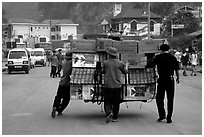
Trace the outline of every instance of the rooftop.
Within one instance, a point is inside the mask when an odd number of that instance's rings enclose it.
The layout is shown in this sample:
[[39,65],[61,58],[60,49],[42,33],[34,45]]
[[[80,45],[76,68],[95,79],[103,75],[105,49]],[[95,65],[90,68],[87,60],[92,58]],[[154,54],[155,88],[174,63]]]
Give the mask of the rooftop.
[[[148,10],[146,9],[144,9],[132,8],[134,7],[130,8],[126,10],[122,10],[121,13],[120,13],[116,16],[112,19],[127,18],[146,18],[148,15]],[[160,16],[150,11],[150,17],[153,18],[160,18]]]

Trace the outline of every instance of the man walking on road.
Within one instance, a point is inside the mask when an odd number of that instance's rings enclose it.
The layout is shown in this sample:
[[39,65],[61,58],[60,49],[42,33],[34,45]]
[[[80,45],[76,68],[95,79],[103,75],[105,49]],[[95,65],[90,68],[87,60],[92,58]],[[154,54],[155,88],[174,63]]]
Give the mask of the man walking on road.
[[187,76],[187,72],[185,71],[187,71],[187,67],[189,60],[189,56],[187,50],[184,50],[182,56],[181,55],[181,60],[183,68],[183,75],[186,76]]
[[[162,53],[154,57],[153,62],[154,67],[156,64],[157,68],[159,77],[158,80],[157,92],[156,99],[157,109],[158,107],[159,118],[157,121],[159,122],[165,119],[167,119],[167,123],[172,123],[172,119],[171,119],[173,111],[174,93],[175,88],[174,79],[174,72],[176,73],[177,79],[176,77],[176,82],[179,83],[179,64],[175,56],[174,56],[169,53],[168,54],[169,47],[170,46],[166,44],[162,44],[159,49],[163,52]],[[164,107],[164,102],[165,92],[166,90],[167,98],[167,107],[168,113],[166,118],[166,115]]]
[[58,52],[59,52],[57,56],[58,60],[58,65],[57,74],[60,78],[61,77],[61,73],[62,65],[64,58],[61,52],[62,52],[62,49],[59,49]]
[[58,63],[58,59],[56,55],[56,51],[53,51],[53,54],[51,58],[51,70],[50,77],[51,77],[55,78],[56,76],[56,72]]
[[106,114],[106,123],[110,122],[111,120],[114,122],[118,122],[118,116],[121,100],[121,88],[122,84],[121,79],[121,75],[122,73],[125,74],[128,72],[128,66],[126,65],[122,62],[117,59],[118,56],[117,49],[111,47],[107,49],[108,56],[108,60],[103,63],[103,67],[105,82],[104,101],[104,107]]
[[63,65],[63,74],[59,83],[58,89],[57,91],[57,95],[55,97],[52,110],[52,111],[51,115],[54,119],[56,115],[56,112],[58,112],[58,117],[59,115],[63,115],[62,113],[64,110],[68,105],[70,101],[70,76],[72,72],[72,52],[69,52],[69,51],[65,53],[65,60],[66,60]]

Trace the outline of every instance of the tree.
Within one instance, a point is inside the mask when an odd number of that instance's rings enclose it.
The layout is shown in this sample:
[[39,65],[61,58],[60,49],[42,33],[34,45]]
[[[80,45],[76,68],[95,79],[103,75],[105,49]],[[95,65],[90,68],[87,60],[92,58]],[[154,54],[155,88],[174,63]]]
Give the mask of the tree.
[[187,34],[194,32],[198,30],[199,30],[199,20],[196,18],[194,16],[190,11],[186,11],[182,10],[180,11],[176,11],[178,12],[173,13],[166,17],[163,23],[163,30],[164,28],[163,35],[164,33],[167,34],[171,34],[171,26],[173,22],[174,26],[176,24],[183,24],[184,26],[184,28],[177,29],[173,29],[173,35],[176,36]]
[[151,11],[161,16],[162,18],[170,14],[174,9],[174,3],[170,2],[154,2],[152,3],[151,4]]

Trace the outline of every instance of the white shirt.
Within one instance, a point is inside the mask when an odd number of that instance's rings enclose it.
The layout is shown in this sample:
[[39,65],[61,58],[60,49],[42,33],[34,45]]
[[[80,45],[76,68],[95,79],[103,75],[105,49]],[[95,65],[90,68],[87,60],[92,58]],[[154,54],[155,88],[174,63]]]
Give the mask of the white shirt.
[[193,65],[197,65],[197,53],[196,55],[195,53],[191,55],[191,64]]

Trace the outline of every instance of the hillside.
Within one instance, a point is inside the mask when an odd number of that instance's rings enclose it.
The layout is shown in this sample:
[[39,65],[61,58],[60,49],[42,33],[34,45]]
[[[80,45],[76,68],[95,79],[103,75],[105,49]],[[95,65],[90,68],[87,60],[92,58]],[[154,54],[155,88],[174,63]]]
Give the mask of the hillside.
[[31,18],[35,20],[38,20],[39,19],[41,14],[38,10],[38,3],[36,2],[2,2],[2,7],[5,11],[6,12],[6,16],[8,19],[11,18]]
[[[106,17],[113,15],[113,10],[115,2],[3,2],[2,7],[5,11],[5,17],[9,19],[10,18],[17,18],[32,19],[36,21],[41,21],[45,19],[71,19],[73,23],[75,23],[79,24],[78,31],[78,32],[82,32],[84,33],[88,32],[92,33],[97,32],[98,24],[99,23]],[[183,6],[192,6],[190,7],[202,6],[202,2],[159,2],[161,3],[156,2],[152,2],[151,5],[151,11],[163,17],[170,14],[171,13],[176,9]],[[131,6],[134,8],[147,8],[148,3],[146,2],[122,2],[122,10],[127,9]]]

